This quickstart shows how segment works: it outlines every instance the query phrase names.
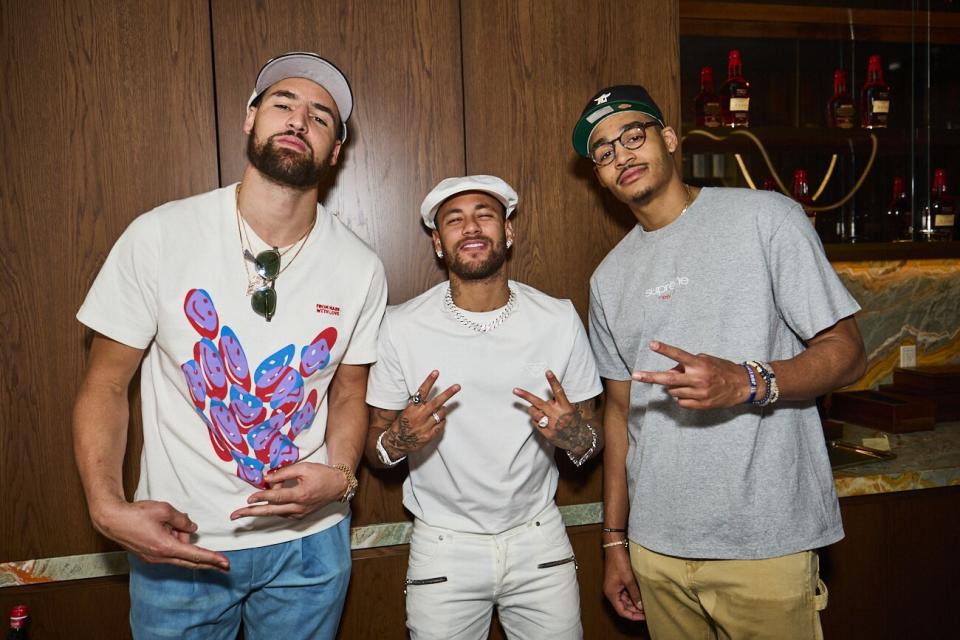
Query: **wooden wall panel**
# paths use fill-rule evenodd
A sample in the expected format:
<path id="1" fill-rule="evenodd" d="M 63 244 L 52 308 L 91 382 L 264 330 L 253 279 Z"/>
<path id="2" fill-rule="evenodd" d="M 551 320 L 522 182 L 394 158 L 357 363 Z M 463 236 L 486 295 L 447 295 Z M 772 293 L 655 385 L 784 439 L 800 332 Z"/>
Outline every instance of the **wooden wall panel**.
<path id="1" fill-rule="evenodd" d="M 428 235 L 419 221 L 419 204 L 431 187 L 442 178 L 463 171 L 463 131 L 458 4 L 453 0 L 288 0 L 265 3 L 213 0 L 214 43 L 223 185 L 239 179 L 246 161 L 242 127 L 244 108 L 260 66 L 269 58 L 288 51 L 312 51 L 331 59 L 348 77 L 354 94 L 355 108 L 349 123 L 349 135 L 324 204 L 377 251 L 387 268 L 391 303 L 403 302 L 438 282 L 444 276 L 431 252 Z"/>
<path id="2" fill-rule="evenodd" d="M 319 3 L 308 0 L 262 3 L 213 0 L 214 42 L 223 184 L 228 184 L 240 178 L 245 163 L 244 108 L 260 66 L 269 58 L 288 51 L 312 51 L 329 58 L 343 70 L 351 83 L 355 104 L 347 140 L 323 203 L 378 252 L 386 267 L 391 303 L 401 302 L 415 296 L 445 277 L 432 253 L 428 235 L 419 218 L 419 204 L 431 187 L 443 177 L 463 172 L 463 127 L 458 4 L 453 0 L 339 0 Z M 401 499 L 402 470 L 371 473 L 366 467 L 360 473 L 361 490 L 355 502 L 353 525 L 405 520 Z"/>
<path id="3" fill-rule="evenodd" d="M 498 174 L 516 187 L 520 200 L 514 226 L 517 238 L 509 264 L 510 276 L 560 298 L 570 298 L 585 320 L 589 297 L 588 278 L 605 255 L 635 223 L 627 208 L 604 193 L 596 184 L 591 164 L 574 153 L 571 142 L 572 129 L 586 101 L 602 87 L 617 84 L 643 83 L 659 103 L 668 123 L 679 123 L 679 69 L 678 8 L 673 0 L 594 2 L 590 0 L 462 0 L 466 164 L 468 172 Z M 578 472 L 564 464 L 558 500 L 563 504 L 598 501 L 601 497 L 599 465 Z"/>
<path id="4" fill-rule="evenodd" d="M 86 334 L 74 315 L 113 242 L 135 215 L 165 201 L 217 186 L 217 173 L 207 6 L 192 0 L 152 0 L 133 2 L 83 0 L 12 1 L 0 2 L 0 54 L 5 88 L 0 106 L 0 147 L 3 151 L 3 187 L 0 191 L 0 296 L 6 308 L 0 318 L 0 499 L 5 517 L 0 518 L 0 562 L 98 551 L 108 545 L 91 528 L 73 460 L 70 424 L 72 401 L 84 366 Z M 135 450 L 126 476 L 131 480 L 136 458 Z"/>

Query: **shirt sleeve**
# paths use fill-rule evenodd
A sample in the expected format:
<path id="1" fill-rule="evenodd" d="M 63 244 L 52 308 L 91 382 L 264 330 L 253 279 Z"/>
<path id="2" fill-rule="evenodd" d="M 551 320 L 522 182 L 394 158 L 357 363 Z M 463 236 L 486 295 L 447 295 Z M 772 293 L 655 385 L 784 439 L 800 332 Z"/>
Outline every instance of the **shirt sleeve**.
<path id="1" fill-rule="evenodd" d="M 162 238 L 156 214 L 148 213 L 140 216 L 131 223 L 114 245 L 77 314 L 77 319 L 92 330 L 128 346 L 145 350 L 157 333 L 159 274 L 159 257 L 162 252 Z"/>
<path id="2" fill-rule="evenodd" d="M 580 402 L 598 396 L 602 390 L 597 366 L 587 335 L 572 303 L 568 303 L 573 337 L 570 356 L 561 383 L 568 398 L 572 402 Z"/>
<path id="3" fill-rule="evenodd" d="M 793 205 L 784 220 L 774 232 L 771 240 L 769 259 L 772 285 L 778 310 L 791 330 L 805 341 L 859 310 L 860 306 L 843 285 L 826 256 L 819 238 L 800 206 Z"/>
<path id="4" fill-rule="evenodd" d="M 377 258 L 375 267 L 367 290 L 367 294 L 356 326 L 347 349 L 342 360 L 342 364 L 367 364 L 376 360 L 378 334 L 381 322 L 383 318 L 387 299 L 387 285 L 383 266 L 381 261 Z"/>
<path id="5" fill-rule="evenodd" d="M 381 326 L 377 347 L 376 361 L 371 368 L 368 380 L 366 400 L 367 404 L 378 408 L 394 410 L 403 409 L 407 404 L 410 393 L 403 375 L 399 356 L 392 341 L 392 334 L 390 330 L 390 314 L 387 313 Z"/>
<path id="6" fill-rule="evenodd" d="M 630 380 L 631 372 L 621 356 L 609 327 L 597 285 L 596 278 L 592 278 L 590 296 L 588 322 L 589 320 L 589 339 L 598 368 L 601 377 L 612 380 Z"/>

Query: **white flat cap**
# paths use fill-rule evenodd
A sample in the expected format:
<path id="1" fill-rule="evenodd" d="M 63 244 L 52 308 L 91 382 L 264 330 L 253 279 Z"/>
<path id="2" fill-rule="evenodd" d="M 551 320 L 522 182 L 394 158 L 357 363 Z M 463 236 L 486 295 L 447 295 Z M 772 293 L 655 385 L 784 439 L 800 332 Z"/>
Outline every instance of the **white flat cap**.
<path id="1" fill-rule="evenodd" d="M 247 103 L 247 108 L 265 91 L 275 83 L 288 78 L 305 78 L 322 86 L 333 98 L 340 116 L 341 124 L 340 140 L 345 141 L 347 132 L 346 123 L 352 112 L 353 103 L 352 92 L 347 78 L 335 65 L 314 53 L 306 52 L 291 52 L 276 57 L 266 62 L 259 72 L 255 84 L 255 88 Z"/>
<path id="2" fill-rule="evenodd" d="M 478 191 L 486 193 L 497 199 L 505 207 L 505 218 L 509 218 L 516 208 L 518 201 L 518 195 L 512 187 L 499 177 L 487 175 L 474 175 L 470 176 L 446 178 L 436 185 L 427 195 L 422 202 L 420 211 L 423 222 L 429 229 L 435 229 L 435 217 L 438 209 L 446 200 L 460 193 L 472 191 Z"/>

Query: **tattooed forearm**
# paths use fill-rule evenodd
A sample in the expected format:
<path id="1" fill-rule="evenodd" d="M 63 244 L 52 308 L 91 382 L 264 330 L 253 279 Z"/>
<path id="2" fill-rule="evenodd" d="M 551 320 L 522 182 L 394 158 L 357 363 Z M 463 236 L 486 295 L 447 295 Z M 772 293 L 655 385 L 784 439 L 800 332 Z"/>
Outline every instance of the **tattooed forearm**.
<path id="1" fill-rule="evenodd" d="M 375 407 L 370 407 L 369 416 L 369 424 L 371 429 L 376 429 L 380 431 L 384 431 L 388 430 L 401 411 L 383 409 Z M 379 437 L 379 431 L 376 435 Z"/>
<path id="2" fill-rule="evenodd" d="M 563 414 L 558 420 L 555 428 L 556 436 L 555 445 L 576 455 L 582 455 L 592 446 L 594 434 L 588 426 L 595 422 L 594 407 L 594 400 L 573 403 L 573 411 Z"/>

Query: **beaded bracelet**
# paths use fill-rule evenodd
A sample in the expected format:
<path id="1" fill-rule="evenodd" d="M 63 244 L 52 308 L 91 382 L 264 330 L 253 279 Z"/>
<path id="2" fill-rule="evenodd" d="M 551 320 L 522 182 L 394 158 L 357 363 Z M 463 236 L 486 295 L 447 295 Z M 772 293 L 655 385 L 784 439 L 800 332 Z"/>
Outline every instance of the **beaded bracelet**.
<path id="1" fill-rule="evenodd" d="M 755 369 L 761 376 L 764 379 L 766 387 L 765 392 L 762 398 L 754 402 L 755 405 L 763 407 L 775 403 L 779 397 L 779 388 L 776 380 L 776 376 L 772 368 L 768 363 L 753 360 L 749 360 L 746 364 Z"/>
<path id="2" fill-rule="evenodd" d="M 747 373 L 749 379 L 750 389 L 749 395 L 744 404 L 754 404 L 757 390 L 757 380 L 753 368 L 746 362 L 742 362 L 741 365 Z"/>

